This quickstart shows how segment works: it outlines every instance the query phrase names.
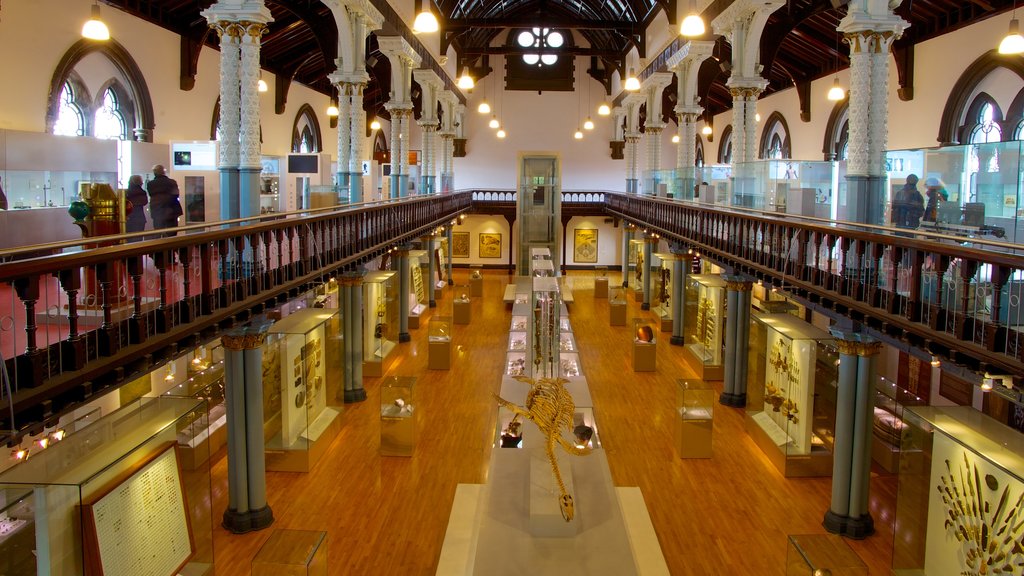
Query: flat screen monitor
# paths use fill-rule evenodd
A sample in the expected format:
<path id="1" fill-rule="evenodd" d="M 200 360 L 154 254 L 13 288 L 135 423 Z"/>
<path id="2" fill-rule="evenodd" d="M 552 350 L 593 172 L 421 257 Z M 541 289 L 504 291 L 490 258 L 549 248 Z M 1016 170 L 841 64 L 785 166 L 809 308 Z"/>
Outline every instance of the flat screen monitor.
<path id="1" fill-rule="evenodd" d="M 292 174 L 317 174 L 319 171 L 319 159 L 317 154 L 292 154 L 288 156 L 288 172 Z"/>
<path id="2" fill-rule="evenodd" d="M 217 171 L 217 143 L 212 141 L 203 142 L 171 142 L 171 166 L 173 170 L 182 171 Z"/>

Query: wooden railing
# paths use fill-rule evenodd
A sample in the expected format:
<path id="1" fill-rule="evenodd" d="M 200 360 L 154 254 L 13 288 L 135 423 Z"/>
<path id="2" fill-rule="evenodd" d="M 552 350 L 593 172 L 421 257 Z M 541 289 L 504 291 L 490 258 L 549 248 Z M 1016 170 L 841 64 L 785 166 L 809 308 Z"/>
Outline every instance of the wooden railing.
<path id="1" fill-rule="evenodd" d="M 339 210 L 278 216 L 228 226 L 224 222 L 206 230 L 182 230 L 178 235 L 125 243 L 125 239 L 106 237 L 82 250 L 35 257 L 37 246 L 20 253 L 7 251 L 0 266 L 0 349 L 10 393 L 2 389 L 0 428 L 10 430 L 8 403 L 12 401 L 18 429 L 23 431 L 75 406 L 102 389 L 118 385 L 179 343 L 187 345 L 194 336 L 261 309 L 266 302 L 291 294 L 340 272 L 360 266 L 402 241 L 415 239 L 449 222 L 472 205 L 468 192 L 349 207 Z"/>
<path id="2" fill-rule="evenodd" d="M 1024 261 L 1016 245 L 869 226 L 844 226 L 832 222 L 763 213 L 755 213 L 634 195 L 606 194 L 606 211 L 680 242 L 727 265 L 845 315 L 891 337 L 899 338 L 979 373 L 1008 374 L 1018 379 L 1024 375 Z"/>

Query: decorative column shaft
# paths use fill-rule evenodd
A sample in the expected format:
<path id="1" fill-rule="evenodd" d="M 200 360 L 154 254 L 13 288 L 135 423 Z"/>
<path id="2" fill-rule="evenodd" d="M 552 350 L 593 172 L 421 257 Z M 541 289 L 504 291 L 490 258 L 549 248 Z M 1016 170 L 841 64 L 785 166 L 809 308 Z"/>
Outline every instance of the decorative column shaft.
<path id="1" fill-rule="evenodd" d="M 436 122 L 421 122 L 418 123 L 421 130 L 421 137 L 422 145 L 421 182 L 419 188 L 419 194 L 430 194 L 434 193 L 434 155 Z"/>
<path id="2" fill-rule="evenodd" d="M 627 166 L 626 193 L 636 194 L 639 190 L 638 173 L 638 146 L 640 139 L 640 133 L 628 133 L 625 137 L 625 147 Z"/>
<path id="3" fill-rule="evenodd" d="M 360 402 L 366 400 L 366 394 L 363 384 L 363 354 L 364 334 L 363 287 L 364 271 L 357 270 L 344 273 L 343 280 L 351 285 L 349 305 L 351 312 L 350 316 L 352 321 L 351 332 L 346 335 L 345 341 L 350 350 L 348 357 L 352 362 L 352 384 L 351 389 L 345 389 L 344 403 Z"/>
<path id="4" fill-rule="evenodd" d="M 266 499 L 266 481 L 263 424 L 262 346 L 272 322 L 264 321 L 259 323 L 228 330 L 222 338 L 225 354 L 225 404 L 226 410 L 229 502 L 222 521 L 224 528 L 233 533 L 244 533 L 265 528 L 273 523 L 274 517 Z"/>
<path id="5" fill-rule="evenodd" d="M 220 184 L 220 216 L 222 220 L 234 219 L 239 217 L 238 177 L 239 153 L 240 108 L 239 73 L 240 37 L 243 31 L 239 25 L 232 22 L 220 21 L 215 24 L 215 28 L 220 38 L 220 135 L 219 158 Z"/>
<path id="6" fill-rule="evenodd" d="M 267 31 L 267 25 L 263 22 L 251 22 L 242 22 L 245 32 L 241 38 L 240 54 L 241 62 L 239 77 L 241 101 L 240 126 L 239 183 L 239 217 L 260 216 L 260 174 L 262 170 L 261 155 L 260 111 L 258 85 L 260 73 L 260 47 L 262 35 Z"/>
<path id="7" fill-rule="evenodd" d="M 643 292 L 643 301 L 641 305 L 641 310 L 650 310 L 651 302 L 651 281 L 652 259 L 653 247 L 657 244 L 658 240 L 657 235 L 650 235 L 645 238 L 643 249 L 644 257 L 643 284 L 642 288 Z"/>
<path id="8" fill-rule="evenodd" d="M 692 265 L 692 255 L 687 253 L 681 246 L 672 251 L 680 256 L 673 264 L 672 285 L 672 301 L 671 310 L 673 322 L 672 334 L 670 344 L 681 346 L 685 344 L 684 331 L 684 317 L 687 277 Z"/>
<path id="9" fill-rule="evenodd" d="M 453 236 L 453 226 L 448 226 L 446 231 L 447 247 L 446 253 L 447 273 L 447 283 L 450 287 L 453 285 L 452 268 L 452 258 Z"/>
<path id="10" fill-rule="evenodd" d="M 832 329 L 840 353 L 839 376 L 836 402 L 837 408 L 834 449 L 833 482 L 830 509 L 825 515 L 823 525 L 830 532 L 856 539 L 862 539 L 874 533 L 873 521 L 869 509 L 869 496 L 874 399 L 875 359 L 881 348 L 881 343 L 862 333 L 840 331 Z"/>
<path id="11" fill-rule="evenodd" d="M 721 404 L 734 407 L 746 407 L 747 359 L 749 341 L 750 303 L 751 281 L 740 276 L 722 275 L 727 284 L 726 298 L 727 298 L 725 357 L 723 391 L 719 400 Z"/>
<path id="12" fill-rule="evenodd" d="M 729 88 L 733 99 L 733 164 L 753 162 L 757 158 L 756 141 L 756 101 L 763 88 L 754 86 L 734 86 Z"/>
<path id="13" fill-rule="evenodd" d="M 343 374 L 343 395 L 341 399 L 344 403 L 350 391 L 354 389 L 354 376 L 353 371 L 355 364 L 358 359 L 353 357 L 352 342 L 355 337 L 362 337 L 356 325 L 357 319 L 361 319 L 361 312 L 351 310 L 351 293 L 356 284 L 351 277 L 342 275 L 339 279 L 339 306 L 342 317 L 342 361 L 344 369 Z"/>
<path id="14" fill-rule="evenodd" d="M 630 225 L 624 223 L 622 239 L 622 286 L 624 289 L 628 287 L 629 263 L 630 253 L 629 255 L 630 242 L 632 238 L 633 231 Z"/>
<path id="15" fill-rule="evenodd" d="M 657 186 L 660 178 L 653 172 L 660 170 L 661 150 L 661 137 L 663 126 L 650 125 L 645 128 L 648 152 L 647 155 L 647 169 L 649 173 L 646 182 L 650 183 L 650 190 L 644 190 L 644 193 L 653 196 L 658 194 Z"/>
<path id="16" fill-rule="evenodd" d="M 426 281 L 428 298 L 428 305 L 431 309 L 436 307 L 435 293 L 436 285 L 436 281 L 434 280 L 435 272 L 434 244 L 432 235 L 423 236 L 422 242 L 424 250 L 427 252 L 427 277 Z"/>
<path id="17" fill-rule="evenodd" d="M 352 139 L 353 135 L 352 124 L 353 116 L 352 85 L 344 81 L 336 81 L 332 79 L 337 89 L 338 99 L 337 162 L 337 182 L 339 186 L 348 184 L 352 151 Z"/>
<path id="18" fill-rule="evenodd" d="M 399 342 L 408 342 L 412 339 L 408 331 L 409 315 L 410 303 L 409 299 L 410 293 L 410 279 L 409 252 L 412 246 L 404 245 L 397 250 L 397 259 L 399 279 Z"/>
<path id="19" fill-rule="evenodd" d="M 348 125 L 350 132 L 350 158 L 349 169 L 350 203 L 357 203 L 362 202 L 364 198 L 363 187 L 362 160 L 363 160 L 366 125 L 366 112 L 363 106 L 363 93 L 366 85 L 364 81 L 352 84 L 352 95 L 351 118 Z"/>

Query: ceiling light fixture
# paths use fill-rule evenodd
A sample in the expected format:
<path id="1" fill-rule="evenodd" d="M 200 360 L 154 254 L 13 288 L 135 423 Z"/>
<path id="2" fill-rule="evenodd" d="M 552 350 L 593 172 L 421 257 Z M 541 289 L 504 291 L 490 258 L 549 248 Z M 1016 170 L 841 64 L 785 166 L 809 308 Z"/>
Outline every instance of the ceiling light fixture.
<path id="1" fill-rule="evenodd" d="M 414 21 L 413 28 L 413 32 L 417 34 L 422 33 L 430 33 L 437 32 L 439 28 L 439 24 L 437 18 L 430 9 L 430 2 L 427 0 L 425 7 L 421 7 L 421 0 L 416 0 L 415 10 L 417 14 Z"/>
<path id="2" fill-rule="evenodd" d="M 371 121 L 370 126 L 371 130 L 378 130 L 382 127 L 381 126 L 380 122 L 375 118 L 375 119 Z"/>
<path id="3" fill-rule="evenodd" d="M 107 26 L 102 20 L 100 14 L 100 5 L 94 4 L 91 8 L 91 14 L 90 18 L 83 26 L 81 36 L 87 39 L 102 41 L 109 40 L 110 36 L 109 30 Z"/>
<path id="4" fill-rule="evenodd" d="M 711 126 L 707 124 L 705 124 L 702 129 L 701 131 L 703 135 L 707 136 L 712 134 L 713 130 Z"/>
<path id="5" fill-rule="evenodd" d="M 574 134 L 574 139 L 579 140 L 583 139 L 583 133 L 578 127 Z"/>
<path id="6" fill-rule="evenodd" d="M 991 391 L 994 387 L 994 379 L 990 378 L 984 378 L 981 383 L 980 387 L 983 392 L 987 392 Z"/>
<path id="7" fill-rule="evenodd" d="M 607 116 L 611 114 L 611 110 L 610 106 L 606 103 L 602 102 L 598 108 L 598 115 L 603 116 Z"/>
<path id="8" fill-rule="evenodd" d="M 839 83 L 838 77 L 836 77 L 831 88 L 829 90 L 827 94 L 827 99 L 831 101 L 840 101 L 844 99 L 846 94 L 842 88 Z"/>
<path id="9" fill-rule="evenodd" d="M 491 113 L 491 107 L 485 98 L 478 106 L 478 112 L 481 114 L 486 114 Z"/>
<path id="10" fill-rule="evenodd" d="M 625 90 L 634 92 L 640 90 L 640 80 L 636 77 L 634 68 L 630 67 L 628 74 L 623 86 Z"/>
<path id="11" fill-rule="evenodd" d="M 332 101 L 326 110 L 327 117 L 335 117 L 339 116 L 339 110 L 336 104 Z"/>
<path id="12" fill-rule="evenodd" d="M 588 131 L 594 129 L 594 124 L 591 118 L 588 116 L 585 120 L 583 124 L 583 129 Z"/>
<path id="13" fill-rule="evenodd" d="M 457 85 L 459 89 L 465 90 L 469 90 L 473 89 L 475 83 L 473 78 L 469 74 L 468 70 L 468 66 L 464 66 L 462 71 L 462 75 L 458 78 Z"/>
<path id="14" fill-rule="evenodd" d="M 999 53 L 1008 55 L 1024 53 L 1024 40 L 1019 31 L 1019 22 L 1015 15 L 1016 5 L 1016 0 L 1014 2 L 1012 16 L 1007 34 L 1000 43 L 998 49 Z"/>
<path id="15" fill-rule="evenodd" d="M 506 137 L 506 133 L 504 129 L 499 128 L 496 134 L 496 135 L 499 139 L 503 139 Z"/>
<path id="16" fill-rule="evenodd" d="M 685 37 L 695 37 L 704 35 L 706 28 L 702 17 L 698 14 L 693 0 L 690 0 L 690 12 L 683 20 L 680 27 L 680 34 Z"/>
<path id="17" fill-rule="evenodd" d="M 492 129 L 496 129 L 500 127 L 500 123 L 496 117 L 496 115 L 492 115 L 492 119 L 489 122 L 488 126 Z"/>
<path id="18" fill-rule="evenodd" d="M 268 86 L 266 82 L 261 77 L 258 81 L 258 85 L 257 86 L 258 92 L 263 93 L 268 91 Z"/>
<path id="19" fill-rule="evenodd" d="M 940 359 L 936 356 L 933 355 L 930 362 L 931 366 L 936 367 L 940 367 L 941 363 Z"/>
<path id="20" fill-rule="evenodd" d="M 672 143 L 677 144 L 680 142 L 680 137 L 678 134 L 674 134 L 671 139 Z"/>

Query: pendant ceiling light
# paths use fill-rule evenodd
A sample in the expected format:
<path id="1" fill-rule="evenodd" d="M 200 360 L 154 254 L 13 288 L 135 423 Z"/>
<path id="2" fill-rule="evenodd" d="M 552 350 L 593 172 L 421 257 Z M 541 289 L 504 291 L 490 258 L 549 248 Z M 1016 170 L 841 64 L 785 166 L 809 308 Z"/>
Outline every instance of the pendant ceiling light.
<path id="1" fill-rule="evenodd" d="M 478 112 L 482 114 L 487 114 L 491 112 L 491 107 L 485 98 L 478 106 Z"/>
<path id="2" fill-rule="evenodd" d="M 574 139 L 579 140 L 583 139 L 583 133 L 578 127 L 574 134 Z"/>
<path id="3" fill-rule="evenodd" d="M 631 67 L 628 74 L 624 84 L 624 89 L 628 91 L 637 91 L 641 88 L 639 79 L 636 77 L 634 69 Z"/>
<path id="4" fill-rule="evenodd" d="M 371 121 L 370 126 L 371 130 L 378 130 L 382 127 L 381 126 L 380 122 L 375 118 L 375 119 Z"/>
<path id="5" fill-rule="evenodd" d="M 91 17 L 84 25 L 82 29 L 82 36 L 87 39 L 102 41 L 108 40 L 110 37 L 108 26 L 102 21 L 100 14 L 100 5 L 94 4 L 91 8 Z"/>
<path id="6" fill-rule="evenodd" d="M 469 90 L 473 89 L 475 83 L 473 78 L 469 74 L 468 70 L 468 66 L 464 66 L 462 71 L 462 75 L 458 78 L 457 85 L 459 89 L 465 90 Z"/>
<path id="7" fill-rule="evenodd" d="M 417 34 L 422 33 L 430 33 L 437 32 L 439 28 L 439 24 L 437 18 L 430 9 L 430 4 L 428 0 L 425 6 L 421 7 L 421 1 L 417 0 L 415 9 L 416 15 L 413 26 L 413 32 Z"/>
<path id="8" fill-rule="evenodd" d="M 268 86 L 266 82 L 261 77 L 258 81 L 257 90 L 262 93 L 268 91 Z"/>
<path id="9" fill-rule="evenodd" d="M 706 30 L 704 21 L 698 13 L 694 4 L 694 0 L 691 0 L 689 13 L 682 22 L 680 28 L 680 34 L 685 37 L 692 37 L 703 36 Z"/>
<path id="10" fill-rule="evenodd" d="M 998 53 L 1010 55 L 1024 53 L 1024 40 L 1019 31 L 1019 22 L 1015 15 L 1016 2 L 1015 0 L 1011 20 L 1009 24 L 1009 28 L 1008 33 L 999 44 Z"/>
<path id="11" fill-rule="evenodd" d="M 672 143 L 677 144 L 680 142 L 680 138 L 678 134 L 674 134 L 671 139 Z"/>
<path id="12" fill-rule="evenodd" d="M 492 119 L 489 122 L 489 128 L 494 129 L 496 129 L 500 127 L 500 123 L 496 117 L 496 115 L 492 115 Z"/>
<path id="13" fill-rule="evenodd" d="M 332 117 L 337 117 L 339 114 L 339 110 L 335 102 L 332 100 L 326 111 L 327 116 Z"/>
<path id="14" fill-rule="evenodd" d="M 601 116 L 606 116 L 610 115 L 611 111 L 610 107 L 606 102 L 602 102 L 598 108 L 598 114 Z"/>
<path id="15" fill-rule="evenodd" d="M 827 99 L 831 101 L 842 101 L 845 97 L 845 92 L 842 88 L 839 83 L 838 77 L 836 77 L 831 88 L 829 90 L 827 94 Z"/>
<path id="16" fill-rule="evenodd" d="M 594 128 L 594 124 L 591 118 L 588 116 L 585 120 L 583 124 L 583 129 L 588 130 L 593 130 Z"/>
<path id="17" fill-rule="evenodd" d="M 504 129 L 499 128 L 496 134 L 496 135 L 499 139 L 503 139 L 506 137 L 506 133 Z"/>

